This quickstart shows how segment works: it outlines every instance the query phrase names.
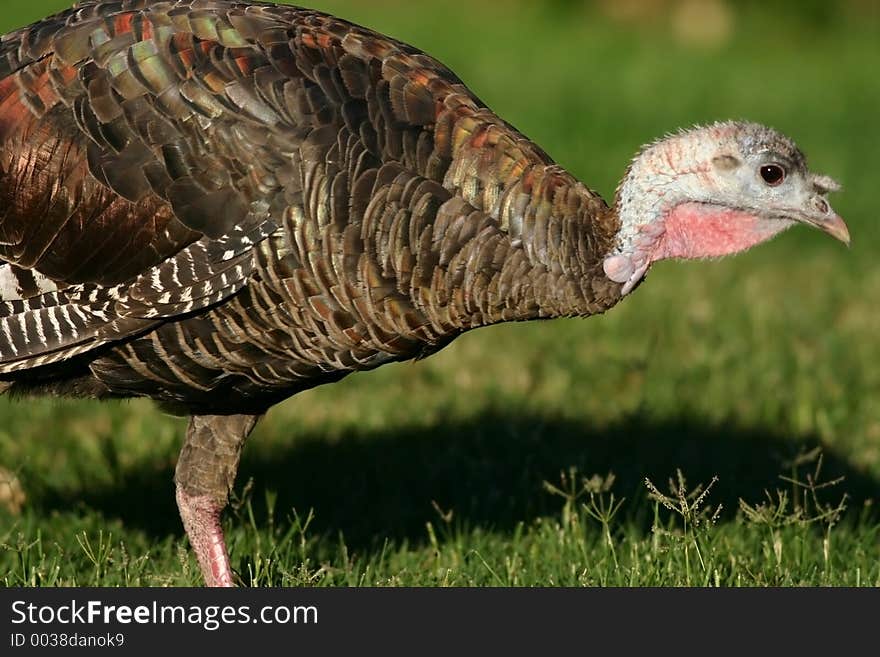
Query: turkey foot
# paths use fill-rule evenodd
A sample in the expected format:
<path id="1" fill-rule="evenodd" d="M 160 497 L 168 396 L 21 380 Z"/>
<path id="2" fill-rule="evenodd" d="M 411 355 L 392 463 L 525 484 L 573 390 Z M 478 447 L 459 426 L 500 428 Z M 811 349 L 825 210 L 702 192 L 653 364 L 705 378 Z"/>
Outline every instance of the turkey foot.
<path id="1" fill-rule="evenodd" d="M 178 508 L 187 534 L 200 566 L 206 585 L 213 587 L 234 587 L 232 572 L 222 530 L 218 521 L 224 505 L 219 504 L 208 495 L 194 496 L 187 494 L 179 484 L 176 493 Z"/>

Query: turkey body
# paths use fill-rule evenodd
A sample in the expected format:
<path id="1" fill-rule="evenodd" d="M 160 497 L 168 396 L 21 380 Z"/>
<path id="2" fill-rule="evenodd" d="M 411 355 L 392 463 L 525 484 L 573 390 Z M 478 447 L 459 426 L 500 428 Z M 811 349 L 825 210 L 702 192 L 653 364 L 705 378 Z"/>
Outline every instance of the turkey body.
<path id="1" fill-rule="evenodd" d="M 0 380 L 8 390 L 105 398 L 145 396 L 188 415 L 256 414 L 299 391 L 386 363 L 429 355 L 466 330 L 503 321 L 594 314 L 620 300 L 620 284 L 608 279 L 601 267 L 618 227 L 615 212 L 532 143 L 484 106 L 445 66 L 412 47 L 325 14 L 293 7 L 219 0 L 90 1 L 4 37 L 0 47 L 0 332 Z"/>
<path id="2" fill-rule="evenodd" d="M 619 301 L 622 285 L 608 278 L 602 267 L 619 227 L 617 212 L 486 107 L 444 66 L 415 48 L 328 15 L 295 7 L 224 0 L 90 0 L 1 38 L 0 53 L 0 391 L 102 398 L 147 397 L 191 418 L 175 474 L 177 506 L 207 584 L 229 586 L 235 581 L 218 519 L 235 478 L 242 446 L 262 413 L 291 394 L 382 364 L 429 355 L 469 329 L 504 321 L 594 314 Z"/>
<path id="3" fill-rule="evenodd" d="M 221 0 L 85 0 L 73 8 L 0 38 L 0 391 L 108 398 L 141 396 L 191 417 L 175 473 L 177 505 L 207 585 L 235 583 L 219 519 L 233 485 L 244 441 L 268 407 L 297 392 L 387 363 L 427 356 L 468 330 L 494 323 L 602 313 L 639 285 L 653 261 L 670 258 L 716 257 L 743 251 L 801 222 L 849 244 L 849 229 L 825 199 L 839 184 L 808 169 L 803 153 L 785 135 L 753 122 L 723 122 L 675 133 L 644 147 L 629 166 L 611 207 L 490 110 L 449 69 L 415 48 L 323 13 L 289 6 Z"/>

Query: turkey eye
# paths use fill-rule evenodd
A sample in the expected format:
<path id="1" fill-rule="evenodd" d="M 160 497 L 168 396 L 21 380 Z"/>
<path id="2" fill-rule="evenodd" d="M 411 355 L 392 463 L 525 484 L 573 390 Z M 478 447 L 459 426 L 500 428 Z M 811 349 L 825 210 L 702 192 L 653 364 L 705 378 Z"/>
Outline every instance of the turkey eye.
<path id="1" fill-rule="evenodd" d="M 768 185 L 775 186 L 783 182 L 785 175 L 785 171 L 780 165 L 774 164 L 760 166 L 760 176 Z"/>

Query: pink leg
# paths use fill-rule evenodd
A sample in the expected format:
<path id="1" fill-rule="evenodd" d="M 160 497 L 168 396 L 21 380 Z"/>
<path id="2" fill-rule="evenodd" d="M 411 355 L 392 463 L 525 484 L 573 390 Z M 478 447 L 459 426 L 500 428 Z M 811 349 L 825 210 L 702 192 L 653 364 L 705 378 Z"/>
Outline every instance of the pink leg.
<path id="1" fill-rule="evenodd" d="M 207 586 L 234 587 L 232 572 L 219 519 L 234 481 L 243 444 L 258 420 L 258 416 L 240 415 L 223 416 L 192 416 L 175 472 L 176 497 L 180 514 L 192 547 L 196 555 Z"/>
<path id="2" fill-rule="evenodd" d="M 179 510 L 185 529 L 202 571 L 205 583 L 208 587 L 234 587 L 232 572 L 222 530 L 218 519 L 223 507 L 207 495 L 193 496 L 187 494 L 181 487 L 177 486 L 176 497 Z"/>

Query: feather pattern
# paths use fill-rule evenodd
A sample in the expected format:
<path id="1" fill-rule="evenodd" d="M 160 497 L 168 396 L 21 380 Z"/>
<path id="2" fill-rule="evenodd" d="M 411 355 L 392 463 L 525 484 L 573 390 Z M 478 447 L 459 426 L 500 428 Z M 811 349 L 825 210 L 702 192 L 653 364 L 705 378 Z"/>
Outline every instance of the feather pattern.
<path id="1" fill-rule="evenodd" d="M 0 39 L 0 377 L 21 388 L 53 381 L 54 390 L 112 396 L 148 396 L 191 412 L 259 412 L 288 395 L 358 370 L 434 352 L 465 330 L 502 321 L 599 313 L 620 300 L 620 285 L 605 277 L 601 264 L 619 224 L 604 202 L 488 108 L 445 66 L 411 46 L 325 14 L 295 7 L 227 0 L 86 0 L 63 12 Z"/>

